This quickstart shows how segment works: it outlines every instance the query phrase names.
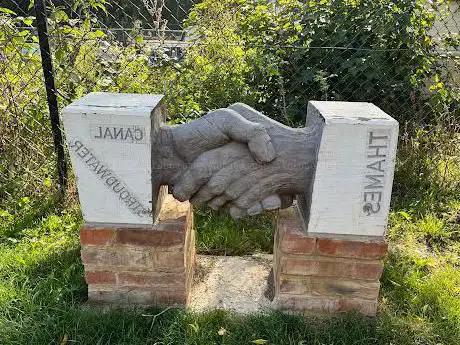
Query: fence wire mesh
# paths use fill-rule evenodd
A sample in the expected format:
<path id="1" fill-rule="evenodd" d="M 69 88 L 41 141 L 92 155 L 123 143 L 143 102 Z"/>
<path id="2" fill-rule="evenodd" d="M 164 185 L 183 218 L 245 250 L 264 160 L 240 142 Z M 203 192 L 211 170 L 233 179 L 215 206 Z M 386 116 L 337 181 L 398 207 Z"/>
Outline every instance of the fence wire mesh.
<path id="1" fill-rule="evenodd" d="M 460 10 L 458 1 L 388 0 L 265 1 L 259 0 L 188 1 L 170 0 L 55 0 L 47 2 L 48 30 L 59 108 L 92 91 L 165 94 L 171 121 L 177 123 L 199 116 L 208 110 L 235 102 L 246 102 L 273 118 L 293 126 L 304 125 L 308 100 L 360 101 L 373 102 L 401 123 L 400 150 L 394 192 L 396 201 L 424 189 L 426 194 L 459 193 L 460 45 Z M 56 161 L 47 106 L 33 1 L 1 0 L 0 6 L 0 108 L 2 119 L 0 126 L 0 209 L 15 210 L 25 197 L 37 199 L 55 189 Z"/>

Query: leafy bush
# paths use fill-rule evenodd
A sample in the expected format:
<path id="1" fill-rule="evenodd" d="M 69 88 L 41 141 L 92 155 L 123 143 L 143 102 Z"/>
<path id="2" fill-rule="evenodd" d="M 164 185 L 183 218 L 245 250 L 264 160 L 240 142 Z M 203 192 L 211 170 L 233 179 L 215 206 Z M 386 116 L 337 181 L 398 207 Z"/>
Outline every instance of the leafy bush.
<path id="1" fill-rule="evenodd" d="M 213 1 L 205 0 L 194 8 L 188 23 L 208 39 L 222 31 L 208 25 L 209 20 L 203 20 L 203 16 L 212 12 L 212 20 L 225 27 L 236 26 L 235 36 L 239 48 L 244 47 L 245 55 L 248 66 L 246 80 L 252 94 L 267 113 L 286 121 L 300 122 L 304 119 L 307 101 L 314 99 L 323 100 L 372 101 L 402 122 L 417 117 L 430 120 L 442 111 L 453 110 L 460 99 L 448 86 L 440 81 L 438 61 L 435 50 L 440 43 L 433 40 L 432 31 L 436 17 L 442 9 L 443 1 L 434 1 L 428 6 L 425 1 L 353 0 L 303 1 L 285 0 L 274 3 L 258 0 L 223 0 L 217 5 Z M 432 94 L 431 109 L 424 106 L 425 92 L 428 88 Z M 228 8 L 234 14 L 230 19 L 218 13 L 229 13 L 216 8 Z M 212 59 L 212 55 L 204 53 L 205 58 Z"/>
<path id="2" fill-rule="evenodd" d="M 269 116 L 290 125 L 304 125 L 308 100 L 333 100 L 373 102 L 401 122 L 401 130 L 394 193 L 397 206 L 421 212 L 428 210 L 440 211 L 447 200 L 460 193 L 459 177 L 460 173 L 458 124 L 460 119 L 460 91 L 452 73 L 455 69 L 445 68 L 445 58 L 438 52 L 451 47 L 458 47 L 458 40 L 454 34 L 441 36 L 433 25 L 446 16 L 444 1 L 401 0 L 396 2 L 388 0 L 335 0 L 313 1 L 281 0 L 271 4 L 261 0 L 226 0 L 216 3 L 211 0 L 205 0 L 193 8 L 187 23 L 193 32 L 198 32 L 195 43 L 208 42 L 194 61 L 200 59 L 211 65 L 212 79 L 198 69 L 196 73 L 205 79 L 199 81 L 206 89 L 219 90 L 214 83 L 206 86 L 206 82 L 224 80 L 227 73 L 234 73 L 236 78 L 244 78 L 233 86 L 240 94 L 240 99 L 254 105 Z M 226 36 L 223 32 L 230 29 L 231 34 L 221 54 L 234 54 L 234 59 L 246 68 L 227 70 L 213 50 L 213 38 Z M 231 98 L 226 96 L 231 83 L 226 83 L 224 92 L 209 93 L 209 98 L 196 96 L 198 107 L 229 103 Z"/>

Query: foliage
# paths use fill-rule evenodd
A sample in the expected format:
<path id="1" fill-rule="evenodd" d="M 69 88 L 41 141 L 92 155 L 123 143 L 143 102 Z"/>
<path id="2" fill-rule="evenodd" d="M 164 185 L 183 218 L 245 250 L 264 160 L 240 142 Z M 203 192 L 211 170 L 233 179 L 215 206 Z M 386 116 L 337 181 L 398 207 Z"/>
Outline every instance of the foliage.
<path id="1" fill-rule="evenodd" d="M 433 41 L 432 32 L 437 13 L 442 12 L 444 4 L 442 0 L 431 2 L 406 0 L 395 2 L 387 0 L 376 1 L 372 0 L 346 1 L 337 0 L 303 2 L 294 0 L 286 0 L 273 3 L 257 0 L 226 0 L 218 3 L 206 0 L 193 8 L 188 23 L 195 30 L 199 30 L 208 38 L 220 34 L 221 29 L 208 26 L 210 19 L 225 27 L 236 26 L 235 35 L 238 46 L 246 52 L 245 57 L 248 65 L 246 79 L 251 94 L 266 113 L 288 122 L 298 122 L 304 120 L 307 101 L 312 99 L 325 100 L 367 101 L 375 103 L 401 121 L 419 119 L 432 120 L 442 113 L 455 110 L 459 100 L 459 92 L 441 81 L 439 61 L 436 51 L 441 43 Z M 429 103 L 425 104 L 424 89 L 431 92 Z M 219 13 L 233 13 L 233 20 Z M 206 58 L 213 58 L 212 54 L 201 53 Z M 227 11 L 217 10 L 226 6 Z"/>
<path id="2" fill-rule="evenodd" d="M 427 212 L 419 221 L 413 214 L 398 212 L 391 213 L 389 235 L 391 251 L 385 263 L 379 314 L 375 319 L 352 314 L 326 318 L 308 316 L 303 317 L 273 313 L 250 315 L 237 315 L 223 311 L 215 311 L 198 314 L 188 311 L 173 309 L 162 312 L 155 309 L 135 309 L 123 310 L 82 307 L 86 294 L 83 269 L 79 256 L 79 243 L 78 232 L 81 222 L 77 206 L 69 207 L 67 202 L 58 199 L 45 202 L 49 207 L 36 211 L 42 207 L 24 201 L 21 207 L 26 207 L 29 213 L 41 214 L 24 226 L 9 232 L 8 239 L 3 236 L 0 245 L 0 342 L 7 345 L 22 344 L 78 343 L 83 344 L 219 344 L 238 345 L 265 340 L 267 344 L 290 345 L 354 344 L 447 345 L 460 343 L 460 306 L 458 261 L 460 250 L 458 243 L 459 224 L 454 219 L 460 204 L 452 203 L 443 219 Z M 206 211 L 199 211 L 199 225 L 204 228 L 209 217 Z M 9 222 L 26 224 L 19 215 Z M 264 222 L 264 230 L 270 233 L 271 221 Z"/>
<path id="3" fill-rule="evenodd" d="M 7 344 L 79 343 L 84 344 L 246 344 L 265 341 L 269 344 L 460 344 L 459 266 L 460 176 L 458 121 L 458 85 L 451 70 L 443 67 L 449 59 L 437 53 L 443 47 L 458 47 L 457 35 L 443 35 L 441 40 L 433 40 L 434 10 L 442 13 L 443 2 L 371 0 L 278 1 L 246 0 L 201 1 L 190 13 L 187 22 L 191 40 L 182 59 L 169 58 L 160 47 L 152 47 L 136 28 L 131 31 L 127 40 L 122 42 L 100 23 L 111 20 L 110 13 L 117 13 L 111 3 L 93 0 L 78 2 L 75 11 L 59 6 L 49 8 L 49 25 L 59 102 L 62 106 L 91 91 L 165 93 L 174 122 L 184 122 L 210 108 L 225 106 L 235 101 L 245 101 L 284 123 L 301 124 L 308 99 L 373 101 L 402 122 L 389 231 L 390 253 L 385 263 L 379 314 L 375 320 L 349 315 L 325 319 L 303 318 L 275 313 L 241 316 L 221 311 L 199 314 L 171 309 L 155 319 L 156 310 L 104 311 L 82 308 L 86 293 L 82 266 L 79 257 L 78 231 L 81 221 L 76 201 L 64 201 L 56 196 L 53 181 L 53 152 L 37 40 L 32 31 L 21 27 L 33 25 L 34 17 L 19 16 L 9 10 L 0 10 L 0 156 L 0 342 Z M 235 222 L 226 216 L 200 209 L 196 211 L 198 249 L 204 253 L 235 255 L 272 251 L 273 218 L 271 214 Z M 124 17 L 130 23 L 131 8 Z"/>
<path id="4" fill-rule="evenodd" d="M 47 158 L 53 156 L 53 147 L 48 117 L 45 110 L 47 106 L 45 90 L 43 86 L 40 54 L 38 50 L 38 39 L 29 29 L 33 21 L 33 17 L 20 17 L 10 10 L 0 8 L 0 114 L 1 118 L 0 127 L 0 204 L 12 195 L 16 195 L 19 190 L 22 194 L 12 198 L 13 202 L 33 191 L 38 195 L 49 190 L 45 182 L 53 170 L 53 162 Z M 39 161 L 29 159 L 35 156 Z"/>

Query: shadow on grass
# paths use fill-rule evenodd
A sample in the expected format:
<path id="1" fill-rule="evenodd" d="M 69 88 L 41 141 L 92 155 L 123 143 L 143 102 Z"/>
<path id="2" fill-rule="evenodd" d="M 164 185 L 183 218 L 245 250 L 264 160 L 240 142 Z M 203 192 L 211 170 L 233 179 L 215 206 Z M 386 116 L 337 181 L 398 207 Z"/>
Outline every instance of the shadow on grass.
<path id="1" fill-rule="evenodd" d="M 195 209 L 195 226 L 197 237 L 196 244 L 197 252 L 201 254 L 237 256 L 258 253 L 273 253 L 274 222 L 274 213 L 265 213 L 255 216 L 235 220 L 229 216 L 226 212 L 216 212 L 208 208 L 201 207 Z"/>
<path id="2" fill-rule="evenodd" d="M 219 344 L 236 345 L 249 344 L 258 339 L 267 340 L 266 344 L 289 345 L 355 345 L 394 344 L 403 345 L 416 344 L 449 345 L 458 343 L 458 336 L 455 332 L 455 325 L 450 321 L 431 320 L 429 315 L 422 316 L 415 310 L 411 310 L 414 296 L 418 292 L 407 282 L 398 280 L 399 287 L 389 281 L 397 275 L 401 277 L 407 276 L 407 260 L 397 256 L 391 258 L 386 268 L 394 272 L 384 277 L 384 294 L 383 309 L 375 319 L 352 313 L 333 317 L 302 317 L 274 312 L 245 316 L 219 310 L 205 313 L 198 313 L 172 308 L 164 312 L 157 308 L 135 309 L 105 309 L 88 307 L 84 302 L 86 298 L 86 288 L 83 278 L 83 270 L 78 253 L 78 246 L 70 245 L 54 251 L 30 264 L 25 268 L 19 266 L 3 279 L 9 279 L 11 288 L 16 288 L 15 296 L 0 309 L 0 343 L 5 344 L 48 344 L 52 343 L 81 344 L 187 344 L 204 345 Z"/>

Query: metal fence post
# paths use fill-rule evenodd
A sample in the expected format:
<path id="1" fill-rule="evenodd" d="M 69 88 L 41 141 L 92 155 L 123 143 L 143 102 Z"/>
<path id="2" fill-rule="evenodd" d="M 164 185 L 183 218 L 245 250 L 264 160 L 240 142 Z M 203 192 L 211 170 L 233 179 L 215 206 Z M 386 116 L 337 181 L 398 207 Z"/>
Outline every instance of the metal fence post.
<path id="1" fill-rule="evenodd" d="M 59 116 L 58 104 L 56 94 L 55 83 L 50 49 L 48 37 L 48 31 L 45 0 L 34 0 L 34 7 L 35 9 L 39 43 L 42 61 L 42 66 L 46 89 L 48 106 L 50 115 L 50 119 L 55 149 L 57 156 L 57 160 L 58 178 L 60 186 L 62 192 L 65 192 L 67 180 L 67 167 L 64 149 L 64 145 Z"/>

